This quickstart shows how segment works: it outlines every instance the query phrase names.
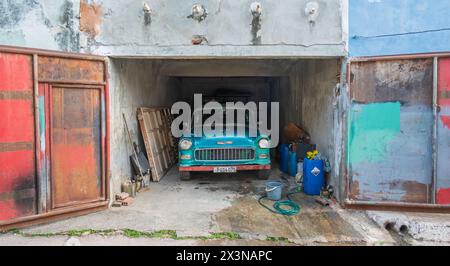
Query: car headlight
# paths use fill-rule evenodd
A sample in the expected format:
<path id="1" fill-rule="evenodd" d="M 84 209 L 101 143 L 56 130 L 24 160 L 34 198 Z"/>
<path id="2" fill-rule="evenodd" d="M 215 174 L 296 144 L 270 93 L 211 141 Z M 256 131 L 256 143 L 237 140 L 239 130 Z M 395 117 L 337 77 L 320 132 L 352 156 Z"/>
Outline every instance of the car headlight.
<path id="1" fill-rule="evenodd" d="M 270 147 L 270 143 L 269 140 L 265 139 L 260 139 L 262 140 L 259 140 L 258 144 L 260 148 L 264 149 L 268 149 Z"/>
<path id="2" fill-rule="evenodd" d="M 182 150 L 188 150 L 190 149 L 192 145 L 192 141 L 185 139 L 183 140 L 181 140 L 180 145 L 179 145 Z"/>

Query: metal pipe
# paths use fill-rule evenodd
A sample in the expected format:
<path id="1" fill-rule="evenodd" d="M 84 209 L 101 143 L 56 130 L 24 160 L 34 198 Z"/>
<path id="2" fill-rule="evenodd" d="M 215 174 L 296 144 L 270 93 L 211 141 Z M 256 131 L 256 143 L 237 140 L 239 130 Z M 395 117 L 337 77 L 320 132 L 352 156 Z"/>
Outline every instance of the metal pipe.
<path id="1" fill-rule="evenodd" d="M 434 57 L 433 62 L 433 101 L 432 105 L 433 111 L 433 118 L 432 141 L 432 181 L 431 185 L 432 193 L 432 203 L 436 205 L 437 199 L 436 201 L 437 189 L 437 151 L 438 147 L 437 143 L 438 119 L 438 65 L 439 61 L 437 57 Z"/>
<path id="2" fill-rule="evenodd" d="M 438 53 L 410 54 L 401 55 L 381 56 L 359 57 L 350 58 L 350 62 L 361 62 L 380 61 L 400 60 L 413 59 L 428 59 L 438 57 L 450 57 L 450 53 L 446 52 L 442 52 L 444 53 Z"/>
<path id="3" fill-rule="evenodd" d="M 352 209 L 373 210 L 397 211 L 416 212 L 422 212 L 445 213 L 450 213 L 450 205 L 426 204 L 416 203 L 394 202 L 385 202 L 363 201 L 345 200 L 343 204 L 344 208 Z"/>

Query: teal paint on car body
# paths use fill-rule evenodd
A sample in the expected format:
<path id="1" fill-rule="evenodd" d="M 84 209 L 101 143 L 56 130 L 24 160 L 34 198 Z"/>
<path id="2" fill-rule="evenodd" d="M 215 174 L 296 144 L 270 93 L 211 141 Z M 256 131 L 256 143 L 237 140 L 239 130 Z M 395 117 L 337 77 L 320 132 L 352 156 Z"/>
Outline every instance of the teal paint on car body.
<path id="1" fill-rule="evenodd" d="M 187 150 L 183 150 L 179 146 L 179 165 L 183 167 L 190 166 L 202 166 L 245 165 L 270 165 L 271 162 L 270 157 L 270 148 L 265 149 L 259 147 L 259 141 L 264 138 L 268 139 L 267 137 L 261 136 L 254 138 L 246 136 L 224 136 L 220 137 L 210 136 L 201 137 L 183 138 L 179 141 L 188 140 L 192 141 L 192 146 Z M 233 149 L 236 148 L 251 148 L 256 152 L 253 160 L 228 160 L 212 161 L 196 160 L 195 155 L 195 151 L 201 149 Z M 186 156 L 190 156 L 189 159 L 182 159 Z"/>

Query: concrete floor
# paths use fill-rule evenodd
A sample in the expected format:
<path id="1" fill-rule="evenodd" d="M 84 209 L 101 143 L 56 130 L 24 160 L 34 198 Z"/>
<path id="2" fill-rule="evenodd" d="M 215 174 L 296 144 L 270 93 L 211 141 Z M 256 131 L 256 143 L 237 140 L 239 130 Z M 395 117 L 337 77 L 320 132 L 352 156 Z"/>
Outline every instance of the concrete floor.
<path id="1" fill-rule="evenodd" d="M 86 233 L 75 238 L 75 243 L 83 245 L 397 245 L 400 241 L 363 212 L 344 210 L 337 205 L 323 207 L 315 203 L 314 199 L 303 194 L 296 194 L 292 198 L 301 205 L 301 211 L 297 216 L 288 217 L 272 213 L 260 206 L 257 200 L 264 192 L 264 181 L 256 180 L 254 174 L 222 175 L 198 174 L 190 181 L 179 181 L 177 169 L 173 168 L 161 182 L 151 184 L 150 190 L 138 194 L 134 204 L 128 207 L 113 208 L 100 212 L 24 229 L 15 234 L 11 233 L 0 235 L 0 245 L 64 245 L 69 237 L 65 232 L 73 230 L 111 230 L 109 234 Z M 163 230 L 172 230 L 176 232 L 176 239 L 170 239 L 166 237 L 144 237 L 130 238 L 121 233 L 125 229 L 131 229 L 141 232 L 153 232 Z M 238 234 L 240 239 L 228 238 L 214 239 L 210 233 L 225 233 L 223 232 Z M 277 170 L 272 170 L 271 179 L 279 179 L 281 173 Z M 263 202 L 270 204 L 269 200 Z"/>

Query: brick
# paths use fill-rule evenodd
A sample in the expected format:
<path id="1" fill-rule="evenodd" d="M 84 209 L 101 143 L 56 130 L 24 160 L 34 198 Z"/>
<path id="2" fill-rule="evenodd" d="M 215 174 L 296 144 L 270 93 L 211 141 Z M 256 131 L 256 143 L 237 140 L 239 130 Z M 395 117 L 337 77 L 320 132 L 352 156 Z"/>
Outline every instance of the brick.
<path id="1" fill-rule="evenodd" d="M 129 197 L 127 198 L 122 201 L 122 205 L 124 206 L 128 206 L 132 204 L 133 204 L 134 200 L 133 198 Z"/>
<path id="2" fill-rule="evenodd" d="M 125 192 L 120 192 L 122 193 L 116 194 L 116 200 L 124 200 L 130 196 L 129 194 Z"/>
<path id="3" fill-rule="evenodd" d="M 112 203 L 112 207 L 121 207 L 122 206 L 122 202 L 120 201 L 115 201 Z"/>
<path id="4" fill-rule="evenodd" d="M 315 200 L 315 201 L 323 206 L 329 206 L 330 204 L 327 200 L 320 197 L 316 197 Z"/>

